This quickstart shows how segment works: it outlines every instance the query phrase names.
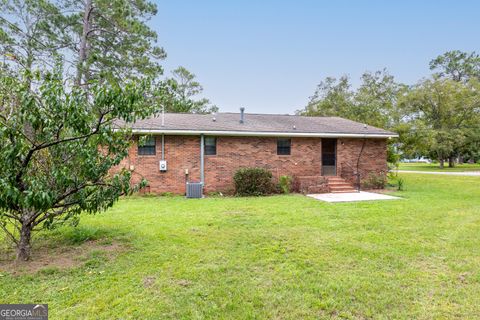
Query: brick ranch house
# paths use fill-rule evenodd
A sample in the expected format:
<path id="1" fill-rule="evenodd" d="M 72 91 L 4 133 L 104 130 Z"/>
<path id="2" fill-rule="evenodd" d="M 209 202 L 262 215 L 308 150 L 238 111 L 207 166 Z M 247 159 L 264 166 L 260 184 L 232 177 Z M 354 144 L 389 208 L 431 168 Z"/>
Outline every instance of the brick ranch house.
<path id="1" fill-rule="evenodd" d="M 204 192 L 234 192 L 233 176 L 237 169 L 245 167 L 261 167 L 270 170 L 275 178 L 285 175 L 293 176 L 296 192 L 313 193 L 351 191 L 357 180 L 357 170 L 360 174 L 360 179 L 365 180 L 370 174 L 385 175 L 387 171 L 387 139 L 398 136 L 394 133 L 338 117 L 312 117 L 285 115 L 259 114 L 246 114 L 241 109 L 241 113 L 195 114 L 185 114 L 169 113 L 130 124 L 135 142 L 129 151 L 128 157 L 123 160 L 120 166 L 132 171 L 132 180 L 135 184 L 145 177 L 149 184 L 145 191 L 155 193 L 171 192 L 178 194 L 185 194 L 187 181 L 203 182 Z M 141 144 L 137 143 L 142 135 L 146 136 Z"/>

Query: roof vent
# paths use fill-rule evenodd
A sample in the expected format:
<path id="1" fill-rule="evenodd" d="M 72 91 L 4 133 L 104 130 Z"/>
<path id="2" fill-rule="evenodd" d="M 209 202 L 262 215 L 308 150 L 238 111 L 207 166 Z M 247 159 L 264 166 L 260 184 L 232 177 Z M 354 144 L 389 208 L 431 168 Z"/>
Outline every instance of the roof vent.
<path id="1" fill-rule="evenodd" d="M 246 108 L 242 107 L 240 109 L 240 123 L 242 123 L 243 125 L 244 121 L 244 113 L 245 109 Z"/>
<path id="2" fill-rule="evenodd" d="M 214 113 L 212 113 L 213 118 L 212 119 L 213 122 L 217 121 L 216 120 L 216 114 Z"/>
<path id="3" fill-rule="evenodd" d="M 293 125 L 293 129 L 296 130 L 296 125 Z"/>
<path id="4" fill-rule="evenodd" d="M 364 129 L 367 129 L 367 124 L 362 125 L 364 126 Z"/>

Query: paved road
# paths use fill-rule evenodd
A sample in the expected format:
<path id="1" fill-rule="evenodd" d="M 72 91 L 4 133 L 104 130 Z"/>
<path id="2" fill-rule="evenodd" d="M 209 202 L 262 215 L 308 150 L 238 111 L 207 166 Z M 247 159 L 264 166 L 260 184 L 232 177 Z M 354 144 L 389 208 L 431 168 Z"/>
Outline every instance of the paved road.
<path id="1" fill-rule="evenodd" d="M 463 176 L 479 176 L 480 178 L 480 171 L 475 171 L 455 172 L 444 172 L 424 171 L 420 171 L 402 170 L 397 170 L 398 173 L 410 173 L 425 174 L 444 175 Z"/>

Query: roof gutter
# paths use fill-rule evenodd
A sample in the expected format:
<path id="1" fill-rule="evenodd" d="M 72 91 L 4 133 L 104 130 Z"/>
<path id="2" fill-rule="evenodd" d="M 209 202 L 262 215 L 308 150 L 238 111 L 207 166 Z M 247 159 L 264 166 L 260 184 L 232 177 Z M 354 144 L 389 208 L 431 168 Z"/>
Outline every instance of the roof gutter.
<path id="1" fill-rule="evenodd" d="M 177 130 L 155 129 L 132 129 L 132 132 L 136 134 L 159 134 L 182 135 L 200 135 L 231 136 L 249 136 L 272 137 L 312 137 L 335 138 L 393 138 L 398 137 L 398 134 L 373 134 L 367 133 L 363 134 L 341 133 L 318 133 L 296 132 L 274 132 L 252 131 L 223 131 L 207 130 L 203 131 L 191 130 Z"/>

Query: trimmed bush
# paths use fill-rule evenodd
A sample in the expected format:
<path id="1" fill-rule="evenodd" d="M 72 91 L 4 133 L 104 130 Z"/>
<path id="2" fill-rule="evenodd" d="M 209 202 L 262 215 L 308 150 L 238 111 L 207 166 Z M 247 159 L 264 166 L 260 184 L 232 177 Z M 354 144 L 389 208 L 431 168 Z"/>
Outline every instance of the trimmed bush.
<path id="1" fill-rule="evenodd" d="M 371 172 L 368 176 L 362 183 L 363 188 L 368 189 L 384 189 L 387 183 L 387 181 L 386 176 L 382 173 L 378 173 L 378 174 Z"/>
<path id="2" fill-rule="evenodd" d="M 266 169 L 260 168 L 243 168 L 238 170 L 237 170 L 233 177 L 235 185 L 235 194 L 239 196 L 258 196 L 267 195 L 273 193 L 275 189 L 275 187 L 272 181 L 272 173 Z"/>

